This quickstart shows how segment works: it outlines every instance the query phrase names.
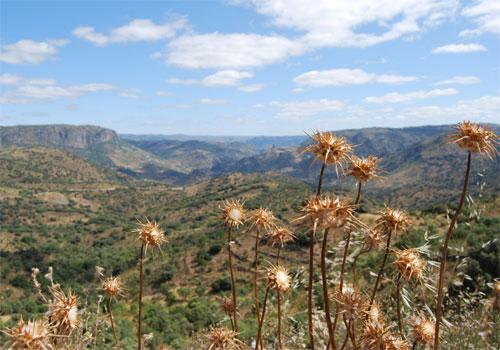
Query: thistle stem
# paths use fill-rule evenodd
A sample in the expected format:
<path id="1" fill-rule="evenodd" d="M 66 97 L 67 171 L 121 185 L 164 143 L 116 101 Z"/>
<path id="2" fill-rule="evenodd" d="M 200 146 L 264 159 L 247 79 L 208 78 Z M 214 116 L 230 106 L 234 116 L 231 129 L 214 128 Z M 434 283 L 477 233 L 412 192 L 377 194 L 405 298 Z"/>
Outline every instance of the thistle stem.
<path id="1" fill-rule="evenodd" d="M 355 201 L 355 205 L 359 204 L 361 192 L 362 186 L 362 182 L 360 181 L 358 181 L 358 188 L 357 195 Z"/>
<path id="2" fill-rule="evenodd" d="M 328 292 L 328 283 L 326 269 L 326 260 L 327 240 L 329 229 L 326 229 L 324 233 L 322 245 L 321 256 L 321 272 L 322 276 L 323 296 L 324 309 L 327 326 L 329 335 L 329 339 L 332 349 L 336 349 L 335 340 L 335 336 L 331 318 L 330 313 L 330 306 Z"/>
<path id="3" fill-rule="evenodd" d="M 375 284 L 371 297 L 369 306 L 369 310 L 370 310 L 375 298 L 378 288 L 385 266 L 390 250 L 391 239 L 392 235 L 392 230 L 387 231 L 387 240 L 386 247 L 383 259 Z"/>
<path id="4" fill-rule="evenodd" d="M 313 229 L 310 233 L 309 266 L 308 292 L 308 330 L 310 345 L 310 349 L 314 350 L 314 341 L 313 320 L 312 316 L 313 310 L 313 302 L 312 297 L 313 279 L 314 257 L 314 242 L 315 230 Z"/>
<path id="5" fill-rule="evenodd" d="M 451 221 L 446 235 L 441 254 L 440 266 L 438 284 L 438 292 L 436 304 L 436 311 L 435 316 L 436 320 L 435 324 L 434 345 L 434 350 L 439 350 L 439 340 L 440 326 L 442 315 L 442 306 L 444 295 L 444 278 L 448 249 L 448 245 L 455 228 L 456 223 L 461 210 L 462 209 L 467 191 L 471 167 L 472 152 L 468 152 L 467 166 L 461 195 L 458 207 Z"/>
<path id="6" fill-rule="evenodd" d="M 144 276 L 143 269 L 145 250 L 145 245 L 143 244 L 142 243 L 141 248 L 139 264 L 140 276 L 139 297 L 138 314 L 137 337 L 137 349 L 140 350 L 142 349 L 142 302 L 143 292 Z"/>
<path id="7" fill-rule="evenodd" d="M 281 294 L 279 290 L 277 292 L 277 302 L 278 322 L 278 349 L 282 350 L 282 338 L 281 319 Z"/>
<path id="8" fill-rule="evenodd" d="M 107 304 L 108 312 L 112 330 L 112 332 L 114 339 L 117 350 L 118 348 L 119 350 L 120 346 L 117 335 L 116 334 L 115 326 L 113 317 L 112 312 L 111 302 L 111 298 L 108 298 Z"/>
<path id="9" fill-rule="evenodd" d="M 267 302 L 268 298 L 269 290 L 271 288 L 267 287 L 265 294 L 263 306 L 262 311 L 262 316 L 261 316 L 259 321 L 258 332 L 256 342 L 256 346 L 255 350 L 258 350 L 261 341 L 262 335 L 262 326 L 264 321 L 266 309 Z"/>
<path id="10" fill-rule="evenodd" d="M 254 269 L 254 289 L 255 305 L 257 322 L 259 321 L 260 313 L 259 299 L 258 290 L 258 259 L 259 237 L 259 228 L 257 228 L 256 239 L 255 244 L 255 248 Z"/>
<path id="11" fill-rule="evenodd" d="M 231 283 L 232 291 L 233 313 L 234 328 L 233 330 L 237 332 L 238 331 L 237 320 L 237 304 L 236 289 L 234 272 L 232 262 L 231 241 L 231 237 L 232 229 L 233 228 L 229 227 L 227 232 L 228 256 L 228 262 L 230 271 Z"/>
<path id="12" fill-rule="evenodd" d="M 405 337 L 403 332 L 403 328 L 401 314 L 401 274 L 399 274 L 397 280 L 396 285 L 397 283 L 397 314 L 398 326 L 400 334 L 400 336 L 404 339 Z"/>

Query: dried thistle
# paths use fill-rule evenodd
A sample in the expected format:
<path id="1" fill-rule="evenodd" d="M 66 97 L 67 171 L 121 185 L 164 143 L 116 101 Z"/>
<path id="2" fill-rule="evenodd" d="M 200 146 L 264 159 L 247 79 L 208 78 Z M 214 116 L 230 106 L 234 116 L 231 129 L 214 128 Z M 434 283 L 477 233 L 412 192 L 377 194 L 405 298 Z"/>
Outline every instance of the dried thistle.
<path id="1" fill-rule="evenodd" d="M 388 327 L 382 322 L 371 320 L 367 320 L 369 321 L 364 322 L 361 329 L 360 342 L 362 349 L 371 350 L 377 350 L 384 349 L 387 342 L 387 339 L 390 335 L 390 328 Z"/>
<path id="2" fill-rule="evenodd" d="M 25 322 L 21 319 L 16 327 L 6 329 L 2 331 L 9 339 L 8 349 L 14 349 L 41 350 L 52 349 L 49 340 L 51 334 L 49 326 L 44 320 L 36 320 Z"/>
<path id="3" fill-rule="evenodd" d="M 271 265 L 267 270 L 267 279 L 269 288 L 281 292 L 287 292 L 291 287 L 291 279 L 289 274 L 286 268 L 280 265 Z"/>
<path id="4" fill-rule="evenodd" d="M 336 171 L 338 165 L 343 169 L 343 164 L 347 162 L 350 159 L 353 146 L 348 143 L 345 137 L 337 136 L 329 132 L 318 132 L 309 137 L 313 140 L 313 143 L 305 148 L 304 152 L 312 153 L 315 157 L 316 160 L 326 165 L 335 165 Z"/>
<path id="5" fill-rule="evenodd" d="M 333 293 L 332 298 L 337 304 L 338 309 L 338 313 L 343 313 L 348 319 L 357 318 L 360 316 L 365 314 L 368 305 L 367 300 L 363 297 L 359 291 L 347 286 L 343 286 L 342 290 L 338 289 Z"/>
<path id="6" fill-rule="evenodd" d="M 230 330 L 225 327 L 212 327 L 206 337 L 210 344 L 207 350 L 238 350 L 243 349 L 243 343 L 237 339 L 237 332 Z"/>
<path id="7" fill-rule="evenodd" d="M 138 228 L 133 231 L 138 233 L 138 239 L 141 241 L 145 248 L 146 251 L 149 246 L 151 246 L 154 248 L 161 248 L 161 245 L 167 241 L 167 239 L 164 232 L 156 222 L 150 222 L 148 219 L 145 223 L 139 222 Z"/>
<path id="8" fill-rule="evenodd" d="M 495 157 L 497 152 L 496 147 L 498 137 L 495 132 L 491 129 L 469 121 L 464 121 L 457 124 L 454 132 L 449 135 L 449 142 L 458 144 L 457 145 L 461 148 L 473 153 L 475 152 L 486 155 L 491 159 Z"/>
<path id="9" fill-rule="evenodd" d="M 253 224 L 259 228 L 262 228 L 268 232 L 277 225 L 274 223 L 276 222 L 276 218 L 272 212 L 268 209 L 263 208 L 259 208 L 259 209 L 254 210 L 251 215 L 251 219 L 253 222 Z"/>
<path id="10" fill-rule="evenodd" d="M 284 227 L 277 227 L 269 232 L 268 235 L 269 243 L 273 246 L 278 245 L 282 247 L 286 244 L 293 241 L 295 238 L 295 236 L 291 231 Z"/>
<path id="11" fill-rule="evenodd" d="M 352 176 L 360 182 L 365 182 L 377 176 L 377 172 L 380 170 L 377 167 L 379 160 L 378 158 L 373 156 L 369 156 L 366 158 L 360 158 L 352 155 L 351 160 L 351 166 L 349 170 L 348 175 Z"/>
<path id="12" fill-rule="evenodd" d="M 222 209 L 221 207 L 222 213 L 222 217 L 225 224 L 229 227 L 236 227 L 236 228 L 240 225 L 244 223 L 246 214 L 242 203 L 238 200 L 228 200 L 224 202 Z"/>
<path id="13" fill-rule="evenodd" d="M 394 263 L 398 272 L 407 280 L 409 281 L 413 279 L 418 282 L 422 280 L 427 264 L 425 260 L 421 258 L 417 250 L 413 249 L 407 249 L 403 250 L 395 250 L 396 259 Z"/>
<path id="14" fill-rule="evenodd" d="M 380 248 L 383 246 L 385 239 L 383 232 L 382 232 L 378 229 L 370 229 L 365 232 L 365 235 L 363 241 L 364 245 L 371 250 Z"/>
<path id="15" fill-rule="evenodd" d="M 122 281 L 117 277 L 109 277 L 102 281 L 101 287 L 107 297 L 112 298 L 123 297 L 125 292 Z"/>
<path id="16" fill-rule="evenodd" d="M 379 218 L 376 221 L 377 227 L 381 227 L 391 232 L 400 231 L 405 231 L 408 226 L 410 222 L 408 215 L 403 211 L 398 209 L 393 209 L 386 207 L 380 214 Z"/>
<path id="17" fill-rule="evenodd" d="M 49 303 L 47 315 L 51 329 L 54 329 L 54 333 L 58 335 L 69 335 L 72 331 L 74 329 L 79 327 L 81 323 L 79 319 L 78 304 L 78 297 L 71 292 L 69 289 L 66 295 L 59 285 L 55 285 L 49 288 L 53 298 Z"/>
<path id="18" fill-rule="evenodd" d="M 412 327 L 412 337 L 416 342 L 424 344 L 432 344 L 434 341 L 435 326 L 435 322 L 428 318 L 421 316 L 417 316 L 411 321 Z"/>
<path id="19" fill-rule="evenodd" d="M 235 309 L 235 306 L 233 302 L 232 298 L 227 298 L 229 297 L 224 296 L 221 301 L 220 306 L 223 311 L 226 315 L 230 316 L 234 313 Z"/>
<path id="20" fill-rule="evenodd" d="M 404 340 L 393 336 L 388 336 L 384 338 L 384 343 L 382 348 L 385 350 L 410 350 L 411 346 Z"/>
<path id="21" fill-rule="evenodd" d="M 318 228 L 338 228 L 355 222 L 354 216 L 355 206 L 350 204 L 349 202 L 338 197 L 325 195 L 321 196 L 314 196 L 307 200 L 301 209 L 302 215 L 294 221 L 306 222 L 312 225 L 314 229 Z"/>

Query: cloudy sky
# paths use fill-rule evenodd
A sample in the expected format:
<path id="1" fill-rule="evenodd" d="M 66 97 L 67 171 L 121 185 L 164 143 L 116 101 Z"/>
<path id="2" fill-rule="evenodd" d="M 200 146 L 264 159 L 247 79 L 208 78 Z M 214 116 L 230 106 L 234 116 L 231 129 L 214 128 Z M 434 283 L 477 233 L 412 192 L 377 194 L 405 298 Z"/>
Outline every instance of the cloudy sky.
<path id="1" fill-rule="evenodd" d="M 1 0 L 0 125 L 61 123 L 102 125 L 124 133 L 231 135 L 289 135 L 317 129 L 337 129 L 383 126 L 393 127 L 452 123 L 464 119 L 500 123 L 500 0 L 482 0 L 467 2 L 455 0 L 314 0 L 128 1 L 33 1 Z"/>

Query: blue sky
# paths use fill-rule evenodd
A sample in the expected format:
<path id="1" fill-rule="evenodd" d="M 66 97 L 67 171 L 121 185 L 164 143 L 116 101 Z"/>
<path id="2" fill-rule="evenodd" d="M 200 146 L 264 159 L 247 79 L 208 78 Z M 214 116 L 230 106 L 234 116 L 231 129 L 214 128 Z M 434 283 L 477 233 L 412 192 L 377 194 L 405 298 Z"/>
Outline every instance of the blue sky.
<path id="1" fill-rule="evenodd" d="M 500 2 L 489 0 L 462 2 L 455 0 L 368 0 L 346 1 L 324 0 L 142 1 L 10 1 L 1 1 L 0 64 L 0 125 L 61 123 L 102 125 L 124 133 L 231 135 L 293 135 L 317 129 L 340 129 L 379 126 L 393 127 L 453 123 L 464 119 L 500 123 Z"/>

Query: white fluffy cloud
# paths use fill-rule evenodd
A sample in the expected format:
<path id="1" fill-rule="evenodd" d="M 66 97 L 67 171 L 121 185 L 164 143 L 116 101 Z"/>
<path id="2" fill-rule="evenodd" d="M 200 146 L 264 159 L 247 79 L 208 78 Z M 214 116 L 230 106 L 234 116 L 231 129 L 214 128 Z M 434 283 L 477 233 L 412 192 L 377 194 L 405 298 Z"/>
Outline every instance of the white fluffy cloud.
<path id="1" fill-rule="evenodd" d="M 253 34 L 233 34 L 211 33 L 210 34 L 190 35 L 186 35 L 175 38 L 169 43 L 169 50 L 166 56 L 167 62 L 171 64 L 187 68 L 202 69 L 202 68 L 233 69 L 252 68 L 274 63 L 281 61 L 292 55 L 303 52 L 303 47 L 298 43 L 281 36 L 269 36 Z"/>
<path id="2" fill-rule="evenodd" d="M 167 83 L 171 84 L 186 85 L 202 85 L 210 87 L 225 86 L 235 86 L 240 85 L 242 80 L 247 79 L 253 77 L 253 73 L 245 71 L 229 70 L 221 70 L 207 76 L 202 79 L 185 79 L 173 78 L 167 79 Z"/>
<path id="3" fill-rule="evenodd" d="M 54 40 L 43 42 L 37 42 L 30 40 L 20 40 L 13 44 L 2 45 L 0 52 L 0 62 L 12 64 L 35 64 L 43 62 L 58 53 L 58 48 L 66 45 L 69 41 L 60 39 L 62 40 Z"/>
<path id="4" fill-rule="evenodd" d="M 247 85 L 243 85 L 239 87 L 238 86 L 238 90 L 249 93 L 260 91 L 266 87 L 266 84 L 249 84 Z"/>
<path id="5" fill-rule="evenodd" d="M 180 30 L 187 26 L 187 21 L 183 19 L 176 20 L 172 22 L 158 25 L 147 19 L 135 19 L 123 26 L 114 28 L 107 34 L 96 32 L 93 27 L 83 26 L 76 28 L 72 33 L 77 37 L 86 40 L 98 46 L 102 46 L 113 43 L 141 42 L 142 41 L 154 41 L 171 38 Z"/>
<path id="6" fill-rule="evenodd" d="M 19 84 L 28 85 L 53 85 L 57 82 L 53 79 L 41 79 L 37 78 L 33 79 L 27 79 L 21 76 L 7 73 L 4 73 L 0 75 L 0 85 L 21 85 Z"/>
<path id="7" fill-rule="evenodd" d="M 279 108 L 277 115 L 280 117 L 290 119 L 300 119 L 306 117 L 314 116 L 324 112 L 338 111 L 343 109 L 346 106 L 343 102 L 331 99 L 319 99 L 315 100 L 295 101 L 275 101 L 271 103 L 271 106 Z"/>
<path id="8" fill-rule="evenodd" d="M 450 44 L 438 47 L 433 49 L 432 52 L 434 54 L 451 53 L 455 54 L 475 52 L 482 52 L 487 51 L 486 47 L 480 44 L 474 43 L 471 43 L 467 44 Z"/>
<path id="9" fill-rule="evenodd" d="M 462 11 L 462 15 L 471 19 L 478 27 L 477 29 L 468 30 L 461 32 L 462 36 L 466 36 L 471 34 L 492 33 L 500 36 L 500 2 L 497 0 L 477 0 L 473 5 L 465 7 Z"/>
<path id="10" fill-rule="evenodd" d="M 365 102 L 381 104 L 386 103 L 397 103 L 410 102 L 416 100 L 428 99 L 434 97 L 455 95 L 458 94 L 458 90 L 451 88 L 445 89 L 435 89 L 428 91 L 421 90 L 407 93 L 400 93 L 396 92 L 388 93 L 384 95 L 376 97 L 366 97 L 364 100 Z"/>
<path id="11" fill-rule="evenodd" d="M 449 79 L 437 82 L 434 85 L 438 86 L 443 85 L 470 85 L 479 84 L 481 80 L 477 77 L 473 76 L 455 76 Z"/>
<path id="12" fill-rule="evenodd" d="M 198 101 L 202 104 L 209 105 L 219 105 L 226 104 L 227 102 L 226 100 L 220 99 L 202 98 Z"/>
<path id="13" fill-rule="evenodd" d="M 415 81 L 419 78 L 412 76 L 405 76 L 369 73 L 360 69 L 331 69 L 333 70 L 312 71 L 301 74 L 293 79 L 296 84 L 300 86 L 318 87 L 325 86 L 341 86 L 372 83 L 391 84 L 397 84 Z"/>

